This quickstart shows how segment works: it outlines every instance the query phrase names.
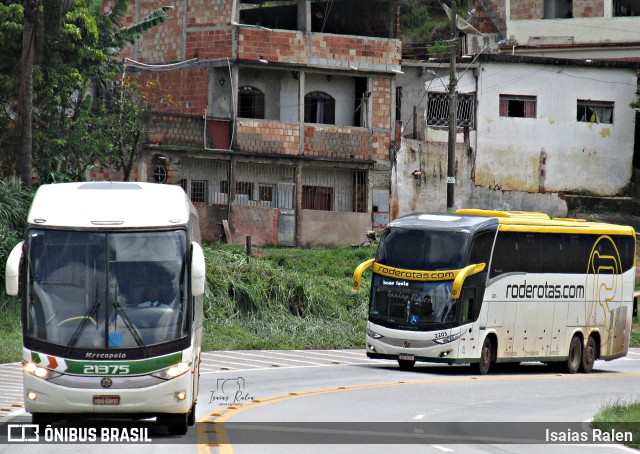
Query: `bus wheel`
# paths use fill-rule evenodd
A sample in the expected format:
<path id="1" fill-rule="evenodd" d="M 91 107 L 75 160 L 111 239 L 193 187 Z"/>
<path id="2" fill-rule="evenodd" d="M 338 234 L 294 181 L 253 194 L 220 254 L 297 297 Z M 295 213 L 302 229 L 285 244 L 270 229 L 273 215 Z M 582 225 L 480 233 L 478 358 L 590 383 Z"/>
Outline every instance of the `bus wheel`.
<path id="1" fill-rule="evenodd" d="M 585 348 L 582 353 L 582 371 L 585 373 L 589 373 L 593 370 L 596 358 L 596 343 L 594 338 L 591 335 L 588 339 L 587 344 Z"/>
<path id="2" fill-rule="evenodd" d="M 491 363 L 492 353 L 492 346 L 490 338 L 486 337 L 483 343 L 481 351 L 480 358 L 478 363 L 474 363 L 474 369 L 476 374 L 482 375 L 486 375 L 489 371 Z"/>
<path id="3" fill-rule="evenodd" d="M 170 435 L 185 435 L 188 430 L 188 413 L 183 414 L 165 414 L 158 417 L 158 423 L 166 426 L 168 431 Z"/>
<path id="4" fill-rule="evenodd" d="M 41 426 L 51 425 L 54 421 L 54 419 L 51 413 L 33 413 L 32 416 L 32 422 L 33 424 L 37 424 Z"/>
<path id="5" fill-rule="evenodd" d="M 568 354 L 568 358 L 566 364 L 566 369 L 569 374 L 573 374 L 577 372 L 581 366 L 582 358 L 582 347 L 580 337 L 574 336 L 571 341 Z"/>
<path id="6" fill-rule="evenodd" d="M 196 420 L 195 416 L 196 412 L 196 403 L 194 402 L 189 413 L 188 414 L 188 424 L 189 426 L 193 426 L 195 424 Z"/>
<path id="7" fill-rule="evenodd" d="M 414 360 L 400 360 L 399 358 L 398 362 L 400 369 L 405 370 L 409 370 L 413 369 L 414 366 L 416 361 Z"/>

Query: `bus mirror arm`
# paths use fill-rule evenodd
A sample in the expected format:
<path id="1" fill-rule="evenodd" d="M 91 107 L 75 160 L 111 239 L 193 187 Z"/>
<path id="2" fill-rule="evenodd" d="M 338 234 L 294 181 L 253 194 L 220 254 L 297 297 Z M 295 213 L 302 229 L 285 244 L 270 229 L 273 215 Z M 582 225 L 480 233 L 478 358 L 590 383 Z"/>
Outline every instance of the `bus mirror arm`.
<path id="1" fill-rule="evenodd" d="M 200 245 L 196 242 L 192 242 L 191 267 L 191 290 L 193 296 L 200 296 L 204 294 L 205 288 L 206 273 L 204 253 Z"/>
<path id="2" fill-rule="evenodd" d="M 453 283 L 452 288 L 451 295 L 452 299 L 458 299 L 461 295 L 461 291 L 464 281 L 467 277 L 481 272 L 485 269 L 486 265 L 484 262 L 479 264 L 474 264 L 467 266 L 461 270 L 456 276 Z"/>
<path id="3" fill-rule="evenodd" d="M 361 288 L 362 275 L 364 271 L 373 265 L 375 259 L 371 259 L 362 263 L 358 266 L 354 272 L 353 277 L 353 286 L 354 290 L 359 291 Z"/>
<path id="4" fill-rule="evenodd" d="M 20 241 L 12 250 L 6 262 L 5 285 L 6 293 L 11 296 L 17 296 L 19 292 L 19 267 L 22 255 L 24 241 Z"/>

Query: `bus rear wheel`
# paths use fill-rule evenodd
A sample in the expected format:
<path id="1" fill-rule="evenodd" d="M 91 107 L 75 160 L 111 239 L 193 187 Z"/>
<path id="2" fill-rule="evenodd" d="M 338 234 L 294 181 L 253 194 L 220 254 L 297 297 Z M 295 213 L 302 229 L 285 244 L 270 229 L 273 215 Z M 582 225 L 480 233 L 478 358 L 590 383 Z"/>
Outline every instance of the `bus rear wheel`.
<path id="1" fill-rule="evenodd" d="M 413 369 L 414 366 L 416 361 L 414 360 L 400 360 L 399 358 L 398 362 L 400 369 L 405 370 L 409 370 Z"/>
<path id="2" fill-rule="evenodd" d="M 597 350 L 595 339 L 591 336 L 590 336 L 584 349 L 582 353 L 582 371 L 585 373 L 589 373 L 593 370 L 596 358 Z"/>
<path id="3" fill-rule="evenodd" d="M 569 374 L 575 374 L 579 369 L 581 365 L 582 361 L 582 343 L 579 337 L 574 336 L 571 341 L 569 348 L 568 357 L 566 364 L 566 369 Z"/>

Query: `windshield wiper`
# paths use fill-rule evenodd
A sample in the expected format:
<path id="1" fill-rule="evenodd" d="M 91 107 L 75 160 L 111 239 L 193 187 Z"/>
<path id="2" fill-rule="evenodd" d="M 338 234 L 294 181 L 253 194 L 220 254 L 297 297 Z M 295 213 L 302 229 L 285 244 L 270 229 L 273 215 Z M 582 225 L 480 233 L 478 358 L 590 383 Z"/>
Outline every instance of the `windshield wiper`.
<path id="1" fill-rule="evenodd" d="M 128 329 L 138 346 L 143 350 L 145 357 L 149 357 L 148 351 L 137 330 L 127 315 L 125 311 L 119 302 L 115 301 L 113 304 L 116 314 L 120 316 L 124 323 L 127 329 Z"/>
<path id="2" fill-rule="evenodd" d="M 97 300 L 97 295 L 94 303 L 85 314 L 80 324 L 78 325 L 65 349 L 65 357 L 69 354 L 71 349 L 75 346 L 80 336 L 88 324 L 92 319 L 93 316 L 97 314 L 100 304 Z M 95 320 L 96 325 L 98 320 Z"/>

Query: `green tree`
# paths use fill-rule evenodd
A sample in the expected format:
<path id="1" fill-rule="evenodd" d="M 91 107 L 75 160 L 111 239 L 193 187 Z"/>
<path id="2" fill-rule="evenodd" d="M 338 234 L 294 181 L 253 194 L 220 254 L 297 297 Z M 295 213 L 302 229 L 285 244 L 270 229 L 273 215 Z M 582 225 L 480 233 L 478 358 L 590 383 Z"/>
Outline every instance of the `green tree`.
<path id="1" fill-rule="evenodd" d="M 0 103 L 2 107 L 0 111 L 0 170 L 2 175 L 19 173 L 26 187 L 30 187 L 32 166 L 43 182 L 65 179 L 82 179 L 87 168 L 97 160 L 109 160 L 107 155 L 111 150 L 100 131 L 107 115 L 101 94 L 106 93 L 112 80 L 122 72 L 122 65 L 117 57 L 122 50 L 141 36 L 143 32 L 165 21 L 169 7 L 159 8 L 140 22 L 126 27 L 122 26 L 129 4 L 129 0 L 116 0 L 112 9 L 107 15 L 100 12 L 101 0 L 59 0 L 0 0 L 0 24 L 2 35 L 0 42 Z"/>
<path id="2" fill-rule="evenodd" d="M 150 99 L 158 99 L 167 104 L 173 103 L 170 95 L 163 93 L 161 86 L 154 82 L 148 82 L 142 85 L 131 77 L 127 77 L 115 84 L 108 105 L 108 113 L 103 129 L 108 138 L 110 151 L 107 157 L 106 163 L 116 169 L 122 171 L 124 181 L 129 181 L 135 162 L 140 154 L 140 147 L 146 138 L 145 125 L 150 107 Z"/>

